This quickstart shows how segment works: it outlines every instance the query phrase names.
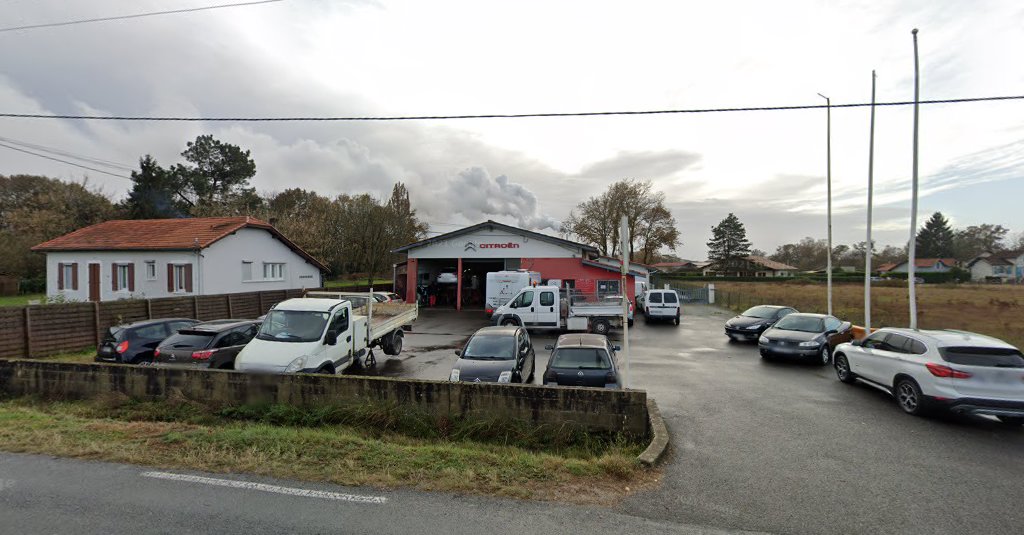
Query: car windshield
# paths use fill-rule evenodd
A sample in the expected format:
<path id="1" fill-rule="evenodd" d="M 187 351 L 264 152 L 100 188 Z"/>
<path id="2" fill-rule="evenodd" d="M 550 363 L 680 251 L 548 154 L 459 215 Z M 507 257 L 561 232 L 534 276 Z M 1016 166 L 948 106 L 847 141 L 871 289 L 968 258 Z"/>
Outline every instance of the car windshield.
<path id="1" fill-rule="evenodd" d="M 475 336 L 471 338 L 462 354 L 462 358 L 470 359 L 493 360 L 510 360 L 514 358 L 515 341 L 513 337 L 505 336 L 494 336 L 484 335 L 482 336 Z"/>
<path id="2" fill-rule="evenodd" d="M 172 335 L 163 341 L 159 346 L 173 349 L 188 348 L 205 348 L 213 341 L 216 333 L 211 332 L 183 330 L 177 333 Z"/>
<path id="3" fill-rule="evenodd" d="M 555 354 L 552 358 L 551 366 L 559 368 L 586 369 L 599 369 L 604 370 L 612 368 L 605 350 L 597 348 L 562 348 L 557 350 Z"/>
<path id="4" fill-rule="evenodd" d="M 774 329 L 817 333 L 824 332 L 823 323 L 822 318 L 803 316 L 789 315 L 775 324 Z"/>
<path id="5" fill-rule="evenodd" d="M 770 319 L 774 317 L 778 309 L 766 306 L 755 306 L 744 311 L 741 315 L 747 317 L 763 319 Z"/>
<path id="6" fill-rule="evenodd" d="M 257 338 L 264 340 L 271 340 L 285 342 L 313 342 L 319 340 L 323 333 L 329 317 L 328 312 L 300 311 L 273 310 L 268 313 Z"/>
<path id="7" fill-rule="evenodd" d="M 1024 357 L 1019 350 L 1007 348 L 971 347 L 943 347 L 938 349 L 943 359 L 949 363 L 972 366 L 1018 368 L 1024 368 Z"/>

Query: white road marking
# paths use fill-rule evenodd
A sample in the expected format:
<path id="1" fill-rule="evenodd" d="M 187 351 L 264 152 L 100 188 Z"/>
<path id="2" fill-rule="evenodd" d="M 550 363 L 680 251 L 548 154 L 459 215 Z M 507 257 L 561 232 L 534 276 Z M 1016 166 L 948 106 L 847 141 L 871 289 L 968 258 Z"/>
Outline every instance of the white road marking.
<path id="1" fill-rule="evenodd" d="M 318 498 L 350 502 L 373 504 L 383 504 L 387 502 L 387 498 L 382 496 L 365 496 L 279 486 L 253 482 L 211 478 L 199 476 L 161 472 L 142 472 L 140 476 L 152 478 L 203 484 L 252 490 L 304 497 Z"/>

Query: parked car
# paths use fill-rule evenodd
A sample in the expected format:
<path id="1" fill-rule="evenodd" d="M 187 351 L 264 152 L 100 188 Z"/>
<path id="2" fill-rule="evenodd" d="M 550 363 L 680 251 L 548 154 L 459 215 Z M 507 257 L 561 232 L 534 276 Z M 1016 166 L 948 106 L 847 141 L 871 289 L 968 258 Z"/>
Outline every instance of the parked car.
<path id="1" fill-rule="evenodd" d="M 835 350 L 835 368 L 838 379 L 847 384 L 861 381 L 891 393 L 904 413 L 920 415 L 935 409 L 945 409 L 953 412 L 995 416 L 1006 424 L 1024 425 L 1024 356 L 1019 349 L 998 339 L 962 331 L 943 331 L 882 328 L 862 340 L 841 344 Z"/>
<path id="2" fill-rule="evenodd" d="M 528 383 L 533 380 L 535 369 L 535 353 L 527 330 L 520 326 L 499 326 L 482 328 L 472 335 L 462 350 L 456 350 L 457 359 L 450 374 L 450 381 L 476 382 Z"/>
<path id="3" fill-rule="evenodd" d="M 833 316 L 820 314 L 800 313 L 792 313 L 779 320 L 759 337 L 759 348 L 762 358 L 770 358 L 776 356 L 805 358 L 813 360 L 822 366 L 829 363 L 832 350 L 838 344 L 852 340 L 852 325 L 848 322 L 844 322 Z"/>
<path id="4" fill-rule="evenodd" d="M 739 315 L 728 320 L 725 325 L 725 334 L 733 341 L 740 339 L 749 340 L 757 340 L 762 333 L 783 317 L 798 312 L 795 308 L 774 305 L 759 305 L 748 309 Z"/>
<path id="5" fill-rule="evenodd" d="M 645 293 L 644 298 L 644 310 L 645 322 L 649 322 L 656 319 L 661 320 L 672 320 L 677 326 L 680 322 L 680 317 L 681 313 L 678 295 L 674 290 L 663 290 L 650 290 Z"/>
<path id="6" fill-rule="evenodd" d="M 154 363 L 163 366 L 221 369 L 234 369 L 234 359 L 247 343 L 253 339 L 259 330 L 261 322 L 254 320 L 220 320 L 201 323 L 180 330 L 160 343 L 154 353 Z"/>
<path id="7" fill-rule="evenodd" d="M 95 359 L 98 362 L 114 362 L 132 364 L 152 361 L 154 351 L 162 341 L 179 330 L 198 324 L 199 320 L 182 318 L 147 320 L 111 327 L 107 330 L 98 347 Z"/>
<path id="8" fill-rule="evenodd" d="M 611 344 L 606 336 L 593 334 L 582 334 L 573 333 L 560 336 L 554 345 L 545 346 L 551 353 L 543 378 L 543 384 L 547 385 L 596 387 L 605 388 L 619 388 L 620 384 L 618 376 L 616 353 L 619 347 Z"/>

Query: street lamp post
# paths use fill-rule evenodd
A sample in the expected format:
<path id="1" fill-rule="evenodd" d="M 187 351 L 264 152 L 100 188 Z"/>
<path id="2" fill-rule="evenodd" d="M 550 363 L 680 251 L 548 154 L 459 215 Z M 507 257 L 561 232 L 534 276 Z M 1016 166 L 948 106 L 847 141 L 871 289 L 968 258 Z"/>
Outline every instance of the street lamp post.
<path id="1" fill-rule="evenodd" d="M 873 248 L 872 232 L 873 184 L 874 143 L 875 121 L 876 74 L 873 69 L 872 74 L 872 89 L 870 123 L 868 183 L 866 251 L 865 256 L 865 313 L 864 317 L 866 334 L 871 334 L 871 279 Z"/>
<path id="2" fill-rule="evenodd" d="M 915 72 L 914 85 L 913 132 L 912 191 L 910 240 L 908 247 L 908 276 L 910 329 L 917 329 L 916 281 L 915 283 L 917 219 L 918 201 L 918 158 L 919 104 L 919 74 L 917 28 L 912 30 L 914 49 L 914 68 Z"/>
<path id="3" fill-rule="evenodd" d="M 818 93 L 819 96 L 826 100 L 827 112 L 827 217 L 827 263 L 826 267 L 827 273 L 827 313 L 832 316 L 833 310 L 832 287 L 832 192 L 831 169 L 831 113 L 830 99 L 822 94 Z"/>

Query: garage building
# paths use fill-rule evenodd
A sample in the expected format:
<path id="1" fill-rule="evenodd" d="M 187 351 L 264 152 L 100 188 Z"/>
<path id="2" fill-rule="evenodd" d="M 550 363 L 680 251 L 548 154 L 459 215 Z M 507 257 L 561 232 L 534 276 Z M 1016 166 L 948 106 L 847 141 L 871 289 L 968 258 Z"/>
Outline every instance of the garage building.
<path id="1" fill-rule="evenodd" d="M 600 256 L 596 247 L 492 221 L 488 221 L 404 246 L 392 252 L 407 254 L 407 261 L 395 267 L 395 291 L 412 303 L 417 297 L 417 288 L 426 287 L 436 296 L 437 306 L 483 309 L 487 273 L 508 270 L 539 271 L 543 280 L 559 279 L 564 285 L 588 294 L 621 295 L 620 260 Z M 635 281 L 647 281 L 648 271 L 644 265 L 631 263 L 626 288 L 627 295 L 635 302 Z"/>

